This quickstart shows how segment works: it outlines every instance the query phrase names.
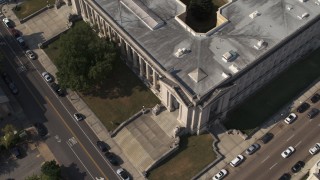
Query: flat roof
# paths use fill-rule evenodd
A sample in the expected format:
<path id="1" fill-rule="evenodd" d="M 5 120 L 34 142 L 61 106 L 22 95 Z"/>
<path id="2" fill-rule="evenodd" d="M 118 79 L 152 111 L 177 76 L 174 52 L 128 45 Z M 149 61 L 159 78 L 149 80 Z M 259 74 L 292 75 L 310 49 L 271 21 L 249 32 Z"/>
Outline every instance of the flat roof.
<path id="1" fill-rule="evenodd" d="M 320 6 L 316 5 L 314 1 L 308 1 L 303 3 L 298 0 L 239 0 L 221 7 L 221 14 L 230 21 L 216 32 L 211 35 L 206 37 L 194 36 L 183 27 L 174 17 L 184 12 L 185 8 L 181 3 L 174 0 L 139 0 L 139 4 L 135 1 L 135 7 L 141 3 L 144 5 L 139 13 L 145 16 L 149 14 L 153 17 L 143 17 L 154 22 L 161 22 L 158 18 L 165 22 L 161 27 L 153 30 L 148 27 L 141 17 L 137 16 L 134 9 L 129 9 L 119 1 L 111 0 L 95 0 L 96 3 L 108 14 L 141 46 L 169 73 L 192 94 L 200 97 L 215 88 L 229 76 L 237 73 L 256 60 L 260 56 L 276 45 L 282 40 L 295 32 L 295 31 L 320 14 Z M 176 52 L 183 47 L 190 51 L 179 57 L 176 56 Z M 223 55 L 231 59 L 222 59 Z M 267 43 L 267 46 L 263 46 L 263 43 Z M 148 12 L 145 8 L 149 8 Z"/>

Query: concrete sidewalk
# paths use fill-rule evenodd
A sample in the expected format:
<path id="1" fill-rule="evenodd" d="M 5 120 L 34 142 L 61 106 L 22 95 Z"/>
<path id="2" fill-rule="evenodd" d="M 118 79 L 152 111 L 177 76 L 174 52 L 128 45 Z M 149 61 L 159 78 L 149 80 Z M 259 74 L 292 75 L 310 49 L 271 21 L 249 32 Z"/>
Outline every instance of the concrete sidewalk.
<path id="1" fill-rule="evenodd" d="M 14 4 L 7 4 L 2 7 L 2 11 L 4 15 L 14 21 L 16 26 L 15 28 L 22 32 L 24 38 L 29 48 L 35 52 L 38 56 L 38 60 L 41 64 L 44 69 L 52 75 L 55 76 L 57 70 L 55 66 L 43 50 L 38 48 L 38 44 L 48 39 L 62 31 L 66 29 L 67 15 L 72 12 L 71 8 L 65 5 L 58 9 L 53 8 L 49 9 L 26 22 L 21 24 L 11 9 L 16 5 Z M 87 117 L 85 121 L 92 130 L 100 140 L 104 141 L 111 147 L 111 151 L 120 156 L 124 163 L 121 166 L 130 172 L 130 173 L 134 179 L 145 179 L 132 165 L 124 154 L 114 141 L 110 136 L 108 131 L 96 116 L 82 99 L 78 96 L 76 92 L 68 91 L 67 99 L 68 99 L 77 111 L 83 114 Z"/>

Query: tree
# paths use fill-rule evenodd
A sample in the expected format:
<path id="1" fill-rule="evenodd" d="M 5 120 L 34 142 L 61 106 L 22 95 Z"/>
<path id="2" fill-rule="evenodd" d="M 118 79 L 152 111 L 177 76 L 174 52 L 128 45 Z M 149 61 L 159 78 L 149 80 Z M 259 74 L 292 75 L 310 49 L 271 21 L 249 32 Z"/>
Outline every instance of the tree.
<path id="1" fill-rule="evenodd" d="M 15 132 L 16 132 L 16 128 L 12 125 L 10 124 L 8 124 L 3 128 L 1 130 L 4 135 L 1 140 L 3 141 L 1 142 L 5 147 L 7 149 L 11 147 L 11 146 L 17 142 L 18 138 L 18 137 Z"/>
<path id="2" fill-rule="evenodd" d="M 56 63 L 58 70 L 57 77 L 59 82 L 62 87 L 66 88 L 70 88 L 73 90 L 86 91 L 104 81 L 112 71 L 115 61 L 118 56 L 118 51 L 114 44 L 108 41 L 99 38 L 92 30 L 89 25 L 84 23 L 80 24 L 69 30 L 69 32 L 61 37 L 61 49 L 59 57 Z"/>
<path id="3" fill-rule="evenodd" d="M 46 161 L 41 167 L 41 171 L 44 175 L 48 177 L 48 179 L 57 180 L 62 178 L 60 178 L 61 176 L 61 167 L 57 164 L 55 160 L 51 160 L 53 161 Z"/>
<path id="4" fill-rule="evenodd" d="M 41 180 L 41 179 L 38 175 L 32 174 L 34 175 L 29 176 L 26 178 L 24 179 L 27 180 Z"/>
<path id="5" fill-rule="evenodd" d="M 202 21 L 209 18 L 213 12 L 214 7 L 212 1 L 210 0 L 191 0 L 189 5 L 188 10 L 192 15 L 192 16 L 196 18 L 197 20 Z"/>

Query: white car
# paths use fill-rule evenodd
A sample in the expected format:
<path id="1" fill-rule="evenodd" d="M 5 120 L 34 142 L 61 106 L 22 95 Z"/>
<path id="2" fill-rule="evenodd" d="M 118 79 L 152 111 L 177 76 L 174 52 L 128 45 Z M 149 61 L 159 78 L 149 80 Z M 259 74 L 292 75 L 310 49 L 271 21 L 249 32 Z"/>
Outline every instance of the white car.
<path id="1" fill-rule="evenodd" d="M 3 22 L 7 28 L 13 28 L 13 26 L 9 19 L 8 18 L 4 18 L 3 21 Z"/>
<path id="2" fill-rule="evenodd" d="M 316 143 L 314 147 L 313 145 L 313 147 L 309 149 L 309 153 L 312 155 L 315 155 L 318 151 L 319 153 L 320 147 L 320 143 Z"/>
<path id="3" fill-rule="evenodd" d="M 244 157 L 245 156 L 239 155 L 237 157 L 233 159 L 230 163 L 231 166 L 234 167 L 238 166 L 242 161 L 243 163 Z"/>
<path id="4" fill-rule="evenodd" d="M 46 81 L 47 82 L 49 83 L 53 81 L 53 80 L 49 73 L 47 72 L 43 72 L 42 75 L 43 77 Z"/>
<path id="5" fill-rule="evenodd" d="M 223 169 L 219 171 L 216 175 L 212 177 L 212 180 L 220 180 L 224 178 L 228 173 L 228 171 L 224 169 Z"/>
<path id="6" fill-rule="evenodd" d="M 122 168 L 118 168 L 120 169 L 117 169 L 116 173 L 119 175 L 122 180 L 130 180 L 130 177 L 127 171 L 126 171 Z"/>
<path id="7" fill-rule="evenodd" d="M 294 113 L 289 114 L 287 117 L 286 117 L 284 121 L 286 124 L 291 124 L 295 119 L 296 121 L 297 115 Z"/>
<path id="8" fill-rule="evenodd" d="M 33 60 L 36 59 L 35 53 L 33 51 L 29 50 L 28 50 L 24 53 L 26 53 L 27 57 Z"/>
<path id="9" fill-rule="evenodd" d="M 281 153 L 281 156 L 284 158 L 286 158 L 290 156 L 295 150 L 292 146 L 289 146 L 286 150 Z"/>

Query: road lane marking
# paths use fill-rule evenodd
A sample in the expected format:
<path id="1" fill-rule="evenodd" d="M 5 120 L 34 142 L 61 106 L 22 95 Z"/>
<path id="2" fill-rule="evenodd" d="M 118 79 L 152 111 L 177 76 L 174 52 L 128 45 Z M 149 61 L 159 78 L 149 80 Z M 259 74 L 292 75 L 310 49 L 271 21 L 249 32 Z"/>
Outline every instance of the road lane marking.
<path id="1" fill-rule="evenodd" d="M 260 163 L 264 163 L 270 156 L 269 155 Z"/>
<path id="2" fill-rule="evenodd" d="M 299 141 L 295 146 L 295 148 L 303 142 L 301 141 Z"/>
<path id="3" fill-rule="evenodd" d="M 270 167 L 270 170 L 275 166 L 279 163 L 276 163 Z"/>
<path id="4" fill-rule="evenodd" d="M 295 136 L 294 133 L 293 135 L 289 137 L 286 141 L 288 141 Z"/>
<path id="5" fill-rule="evenodd" d="M 57 114 L 65 126 L 75 138 L 83 150 L 87 155 L 100 172 L 106 179 L 108 179 L 107 177 L 102 170 L 98 165 L 93 158 L 89 153 L 82 143 L 79 141 L 78 140 L 78 139 L 74 132 L 70 127 L 65 121 L 60 114 L 57 109 L 56 109 L 46 95 L 45 98 L 46 100 Z"/>
<path id="6" fill-rule="evenodd" d="M 67 140 L 67 143 L 69 147 L 72 151 L 76 157 L 80 162 L 89 174 L 92 178 L 93 179 L 94 179 L 93 175 L 91 173 L 87 168 L 85 165 L 78 156 L 72 148 L 71 149 L 72 145 L 71 147 L 70 145 Z"/>

